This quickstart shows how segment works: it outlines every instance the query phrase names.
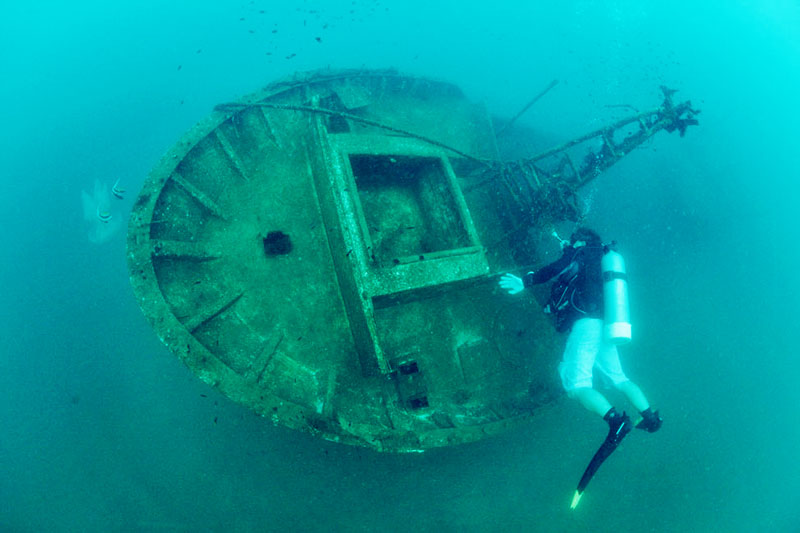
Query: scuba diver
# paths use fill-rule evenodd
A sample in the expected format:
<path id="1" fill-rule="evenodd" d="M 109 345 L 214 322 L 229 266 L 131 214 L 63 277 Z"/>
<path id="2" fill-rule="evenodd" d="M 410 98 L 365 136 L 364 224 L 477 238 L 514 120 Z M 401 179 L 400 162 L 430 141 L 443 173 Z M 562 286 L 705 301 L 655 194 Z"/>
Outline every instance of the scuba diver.
<path id="1" fill-rule="evenodd" d="M 597 369 L 640 411 L 642 418 L 635 427 L 653 433 L 661 427 L 662 420 L 657 411 L 652 410 L 647 399 L 639 387 L 626 376 L 621 367 L 616 345 L 630 340 L 630 327 L 627 304 L 627 286 L 623 259 L 609 246 L 604 246 L 599 235 L 589 228 L 580 227 L 572 235 L 569 242 L 562 241 L 563 253 L 559 259 L 534 272 L 528 272 L 523 278 L 507 273 L 500 280 L 500 286 L 513 295 L 533 286 L 556 278 L 551 288 L 551 299 L 544 311 L 555 314 L 555 325 L 558 332 L 569 332 L 559 370 L 562 383 L 569 397 L 577 399 L 584 407 L 602 417 L 609 424 L 609 433 L 581 479 L 573 503 L 573 509 L 595 471 L 632 429 L 632 422 L 626 413 L 617 411 L 600 391 L 593 388 L 593 369 Z"/>

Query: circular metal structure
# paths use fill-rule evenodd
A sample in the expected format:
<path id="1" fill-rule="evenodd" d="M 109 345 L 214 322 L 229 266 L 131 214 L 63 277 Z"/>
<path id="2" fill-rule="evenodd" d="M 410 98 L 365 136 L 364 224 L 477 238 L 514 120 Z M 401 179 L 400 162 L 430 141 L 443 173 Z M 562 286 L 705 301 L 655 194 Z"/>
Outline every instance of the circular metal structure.
<path id="1" fill-rule="evenodd" d="M 162 159 L 141 190 L 129 222 L 128 259 L 133 289 L 143 311 L 164 343 L 202 380 L 274 422 L 340 442 L 389 451 L 416 451 L 482 439 L 526 418 L 558 396 L 556 334 L 534 300 L 498 291 L 495 274 L 521 268 L 507 244 L 507 191 L 494 181 L 486 182 L 483 162 L 498 159 L 491 120 L 482 106 L 470 103 L 454 85 L 385 71 L 348 71 L 306 74 L 274 84 L 234 104 L 221 106 L 184 136 Z"/>

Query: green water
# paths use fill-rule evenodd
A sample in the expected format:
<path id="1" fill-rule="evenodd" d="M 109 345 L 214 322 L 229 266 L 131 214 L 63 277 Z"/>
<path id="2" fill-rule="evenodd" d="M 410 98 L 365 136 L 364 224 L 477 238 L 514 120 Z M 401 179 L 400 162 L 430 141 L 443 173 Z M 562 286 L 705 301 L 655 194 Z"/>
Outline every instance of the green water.
<path id="1" fill-rule="evenodd" d="M 0 222 L 3 226 L 0 373 L 0 531 L 653 531 L 800 531 L 800 483 L 796 324 L 798 288 L 796 125 L 800 119 L 800 6 L 793 1 L 731 2 L 585 2 L 439 2 L 253 2 L 227 5 L 205 2 L 156 3 L 56 2 L 6 5 L 0 18 L 0 55 L 3 132 L 0 136 Z M 101 245 L 90 243 L 79 196 L 98 179 L 112 184 L 118 177 L 130 192 L 113 214 L 123 219 L 146 174 L 168 147 L 217 103 L 232 100 L 292 71 L 329 67 L 388 67 L 454 82 L 498 115 L 512 116 L 554 78 L 561 82 L 519 120 L 542 134 L 542 149 L 595 128 L 618 116 L 620 104 L 643 109 L 658 103 L 663 83 L 701 108 L 700 125 L 681 137 L 661 133 L 585 190 L 592 206 L 587 222 L 620 243 L 630 274 L 635 341 L 621 352 L 624 366 L 666 418 L 660 433 L 633 433 L 597 474 L 576 511 L 568 510 L 573 489 L 605 430 L 604 422 L 566 401 L 534 423 L 485 442 L 412 456 L 385 455 L 327 443 L 273 425 L 223 398 L 196 379 L 159 342 L 137 308 L 127 282 L 123 229 Z"/>

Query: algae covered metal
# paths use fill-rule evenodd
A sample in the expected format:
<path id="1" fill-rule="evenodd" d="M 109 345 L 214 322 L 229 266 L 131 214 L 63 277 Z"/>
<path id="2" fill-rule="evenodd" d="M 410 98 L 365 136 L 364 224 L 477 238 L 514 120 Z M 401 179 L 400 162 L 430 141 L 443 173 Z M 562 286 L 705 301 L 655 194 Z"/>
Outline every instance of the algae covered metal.
<path id="1" fill-rule="evenodd" d="M 164 157 L 147 180 L 137 200 L 129 223 L 128 258 L 132 284 L 141 308 L 161 339 L 195 374 L 230 398 L 285 426 L 305 430 L 331 440 L 389 451 L 413 451 L 477 440 L 527 418 L 560 395 L 556 372 L 559 339 L 534 298 L 506 298 L 496 289 L 496 274 L 522 268 L 537 261 L 537 238 L 547 223 L 571 216 L 573 188 L 598 172 L 596 164 L 582 178 L 580 165 L 572 165 L 574 176 L 564 170 L 565 150 L 544 154 L 541 159 L 501 164 L 491 118 L 483 106 L 471 103 L 451 84 L 384 71 L 343 71 L 296 75 L 232 104 L 222 105 L 189 132 Z M 650 134 L 674 123 L 657 114 L 639 120 Z"/>

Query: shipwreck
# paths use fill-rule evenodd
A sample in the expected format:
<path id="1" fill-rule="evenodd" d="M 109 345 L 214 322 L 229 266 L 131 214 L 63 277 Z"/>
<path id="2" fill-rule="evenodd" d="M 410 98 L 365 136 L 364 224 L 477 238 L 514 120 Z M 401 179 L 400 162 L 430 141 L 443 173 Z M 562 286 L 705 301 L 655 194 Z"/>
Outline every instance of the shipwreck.
<path id="1" fill-rule="evenodd" d="M 203 381 L 272 421 L 335 441 L 387 451 L 406 452 L 479 440 L 527 419 L 561 396 L 556 369 L 560 355 L 560 340 L 535 298 L 506 298 L 497 287 L 497 275 L 537 264 L 552 223 L 581 217 L 577 190 L 661 130 L 681 132 L 697 122 L 690 102 L 673 103 L 673 91 L 664 88 L 661 104 L 532 157 L 510 159 L 502 146 L 521 130 L 508 121 L 495 121 L 483 105 L 471 103 L 454 84 L 382 70 L 355 70 L 299 74 L 232 103 L 221 104 L 174 145 L 150 174 L 138 196 L 129 222 L 127 248 L 131 282 L 138 303 L 162 341 Z"/>

